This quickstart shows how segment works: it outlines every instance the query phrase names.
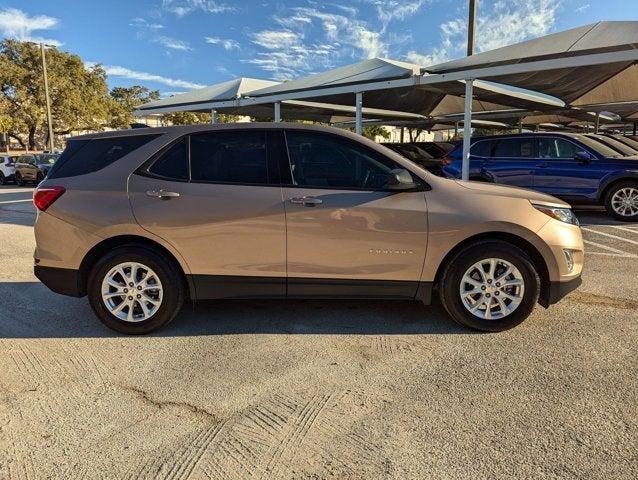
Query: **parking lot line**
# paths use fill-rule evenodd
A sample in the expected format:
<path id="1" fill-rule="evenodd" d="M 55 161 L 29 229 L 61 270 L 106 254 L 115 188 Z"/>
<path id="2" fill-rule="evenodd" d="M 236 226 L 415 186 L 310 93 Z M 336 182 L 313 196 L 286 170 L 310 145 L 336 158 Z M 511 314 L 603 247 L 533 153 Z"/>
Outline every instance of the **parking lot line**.
<path id="1" fill-rule="evenodd" d="M 610 225 L 610 227 L 619 230 L 632 233 L 634 234 L 638 234 L 638 229 L 634 228 L 617 226 L 613 225 Z"/>
<path id="2" fill-rule="evenodd" d="M 606 250 L 608 252 L 596 252 L 586 251 L 586 254 L 596 255 L 611 256 L 625 258 L 638 258 L 638 255 L 628 252 L 623 251 L 615 248 L 592 241 L 588 240 L 582 240 L 585 244 L 589 245 Z"/>
<path id="3" fill-rule="evenodd" d="M 617 240 L 626 242 L 631 244 L 638 245 L 638 241 L 633 240 L 625 238 L 611 234 L 603 232 L 597 230 L 584 227 L 581 227 L 582 230 L 585 231 L 593 233 L 610 238 L 612 238 Z"/>
<path id="4" fill-rule="evenodd" d="M 0 205 L 6 204 L 21 203 L 31 202 L 34 201 L 30 198 L 31 199 L 18 200 L 14 200 L 0 201 Z"/>

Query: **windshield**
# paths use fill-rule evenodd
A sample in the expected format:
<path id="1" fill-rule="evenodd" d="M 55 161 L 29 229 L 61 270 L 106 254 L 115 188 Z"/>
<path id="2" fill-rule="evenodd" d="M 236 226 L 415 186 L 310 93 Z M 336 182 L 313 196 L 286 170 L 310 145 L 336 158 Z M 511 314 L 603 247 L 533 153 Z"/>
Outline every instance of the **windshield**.
<path id="1" fill-rule="evenodd" d="M 638 155 L 638 151 L 623 143 L 615 139 L 603 136 L 604 135 L 589 135 L 589 137 L 606 145 L 624 156 L 631 156 Z"/>
<path id="2" fill-rule="evenodd" d="M 617 157 L 624 156 L 617 151 L 602 143 L 589 137 L 582 135 L 575 135 L 574 138 L 601 155 L 605 157 Z"/>

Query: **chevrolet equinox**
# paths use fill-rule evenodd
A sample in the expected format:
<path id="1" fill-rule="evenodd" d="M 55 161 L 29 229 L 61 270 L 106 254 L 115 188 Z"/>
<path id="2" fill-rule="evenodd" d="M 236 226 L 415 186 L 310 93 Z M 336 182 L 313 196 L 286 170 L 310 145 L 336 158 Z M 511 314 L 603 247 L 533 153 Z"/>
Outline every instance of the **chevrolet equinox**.
<path id="1" fill-rule="evenodd" d="M 583 259 L 583 243 L 578 222 L 567 203 L 545 194 L 506 186 L 439 178 L 388 149 L 360 136 L 337 129 L 307 125 L 257 124 L 195 125 L 100 133 L 71 138 L 63 154 L 33 194 L 38 213 L 36 224 L 35 275 L 54 292 L 78 297 L 86 295 L 97 316 L 111 329 L 132 335 L 154 331 L 173 320 L 185 300 L 236 298 L 359 298 L 414 299 L 430 305 L 436 293 L 452 319 L 477 330 L 500 331 L 516 326 L 529 316 L 537 302 L 547 308 L 579 285 Z"/>

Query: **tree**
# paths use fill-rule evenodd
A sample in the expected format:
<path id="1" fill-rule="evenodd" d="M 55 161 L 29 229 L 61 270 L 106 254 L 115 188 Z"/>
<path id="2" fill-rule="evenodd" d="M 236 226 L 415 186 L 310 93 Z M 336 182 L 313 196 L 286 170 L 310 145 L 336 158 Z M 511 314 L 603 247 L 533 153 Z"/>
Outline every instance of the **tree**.
<path id="1" fill-rule="evenodd" d="M 173 125 L 183 125 L 196 124 L 211 123 L 211 114 L 202 112 L 174 112 L 162 115 L 162 118 L 165 123 Z M 240 119 L 238 115 L 222 114 L 217 115 L 218 122 L 223 123 L 232 123 Z"/>
<path id="2" fill-rule="evenodd" d="M 379 136 L 386 140 L 390 139 L 390 134 L 383 126 L 377 125 L 367 126 L 363 128 L 362 133 L 364 137 L 374 140 Z"/>
<path id="3" fill-rule="evenodd" d="M 148 102 L 160 99 L 160 94 L 158 90 L 151 90 L 144 86 L 135 85 L 130 87 L 116 87 L 111 90 L 110 95 L 112 100 L 109 126 L 113 128 L 127 128 L 136 121 L 132 112 L 141 105 Z"/>
<path id="4" fill-rule="evenodd" d="M 106 124 L 109 116 L 111 101 L 109 97 L 105 71 L 100 65 L 86 66 L 79 56 L 50 47 L 46 53 L 54 134 L 65 134 L 75 130 L 96 130 Z M 34 150 L 37 142 L 44 144 L 47 140 L 45 100 L 40 47 L 34 43 L 5 39 L 0 44 L 0 113 L 11 118 L 8 134 L 23 146 L 27 145 Z"/>

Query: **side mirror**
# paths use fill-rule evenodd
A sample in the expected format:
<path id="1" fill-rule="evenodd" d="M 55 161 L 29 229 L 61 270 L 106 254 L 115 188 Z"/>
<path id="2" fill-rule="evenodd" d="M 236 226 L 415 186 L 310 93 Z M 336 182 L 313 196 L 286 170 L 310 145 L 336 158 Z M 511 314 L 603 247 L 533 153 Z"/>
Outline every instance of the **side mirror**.
<path id="1" fill-rule="evenodd" d="M 574 155 L 575 160 L 580 161 L 583 163 L 590 163 L 593 159 L 592 155 L 588 152 L 584 151 L 578 151 L 580 152 L 576 152 L 575 157 Z"/>
<path id="2" fill-rule="evenodd" d="M 408 170 L 399 168 L 389 171 L 388 177 L 387 188 L 391 190 L 409 190 L 414 189 L 418 186 L 413 180 L 412 176 Z"/>

